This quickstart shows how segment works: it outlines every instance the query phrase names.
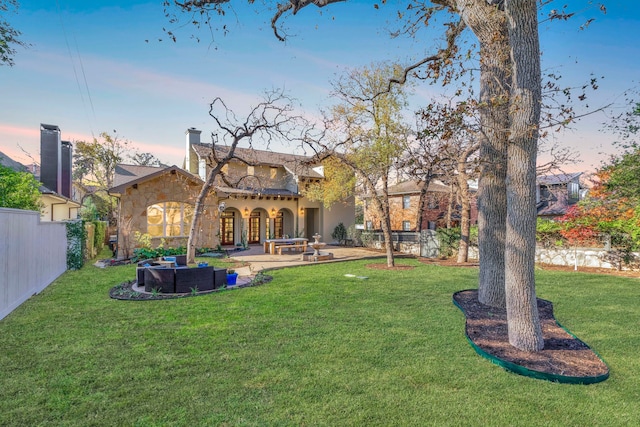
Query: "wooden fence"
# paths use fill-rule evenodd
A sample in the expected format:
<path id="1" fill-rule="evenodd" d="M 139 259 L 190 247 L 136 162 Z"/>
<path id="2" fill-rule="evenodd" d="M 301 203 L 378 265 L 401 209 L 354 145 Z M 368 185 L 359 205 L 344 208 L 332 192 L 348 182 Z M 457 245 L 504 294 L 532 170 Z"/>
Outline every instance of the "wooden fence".
<path id="1" fill-rule="evenodd" d="M 66 227 L 64 223 L 56 222 L 40 222 L 40 214 L 36 212 L 4 208 L 0 208 L 0 320 L 5 317 L 31 296 L 40 292 L 67 270 L 67 264 L 66 256 L 67 248 Z"/>

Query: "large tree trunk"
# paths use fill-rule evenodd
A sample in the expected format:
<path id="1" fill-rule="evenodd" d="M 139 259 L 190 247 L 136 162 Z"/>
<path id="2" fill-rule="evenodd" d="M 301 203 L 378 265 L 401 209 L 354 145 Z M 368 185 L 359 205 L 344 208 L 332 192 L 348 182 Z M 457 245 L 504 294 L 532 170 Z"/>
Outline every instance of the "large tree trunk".
<path id="1" fill-rule="evenodd" d="M 537 143 L 540 113 L 541 92 L 540 59 L 536 0 L 506 0 L 505 9 L 507 15 L 513 67 L 511 106 L 511 130 L 508 149 L 507 186 L 507 219 L 505 259 L 506 301 L 509 341 L 514 347 L 527 351 L 537 351 L 543 349 L 544 345 L 537 307 L 534 272 L 535 262 L 535 233 L 536 227 L 535 188 Z"/>
<path id="2" fill-rule="evenodd" d="M 480 42 L 481 62 L 480 90 L 482 137 L 480 151 L 481 170 L 478 193 L 479 259 L 480 263 L 479 276 L 479 302 L 494 307 L 505 307 L 505 270 L 504 251 L 506 228 L 506 171 L 507 133 L 509 126 L 508 98 L 509 100 L 511 61 L 509 55 L 509 44 L 505 14 L 494 6 L 490 6 L 483 1 L 458 0 L 458 8 L 465 22 L 472 30 Z"/>

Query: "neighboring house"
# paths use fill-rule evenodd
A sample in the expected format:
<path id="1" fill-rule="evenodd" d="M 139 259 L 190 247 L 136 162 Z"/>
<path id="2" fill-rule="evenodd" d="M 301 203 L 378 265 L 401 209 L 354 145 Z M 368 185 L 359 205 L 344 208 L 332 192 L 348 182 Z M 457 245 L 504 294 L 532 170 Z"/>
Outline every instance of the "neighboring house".
<path id="1" fill-rule="evenodd" d="M 582 172 L 569 174 L 560 174 L 541 176 L 537 178 L 536 189 L 537 215 L 539 217 L 551 219 L 557 218 L 566 214 L 569 207 L 575 204 L 582 199 L 585 190 L 581 185 L 579 180 Z"/>
<path id="2" fill-rule="evenodd" d="M 391 223 L 391 231 L 417 231 L 417 227 L 419 202 L 421 190 L 424 184 L 413 180 L 399 183 L 388 188 Z M 420 217 L 422 222 L 420 229 L 434 229 L 446 226 L 446 218 L 451 198 L 451 188 L 438 181 L 431 181 L 427 191 L 427 200 Z M 365 198 L 365 207 L 364 211 L 365 229 L 381 229 L 381 216 L 374 208 L 372 202 Z M 471 219 L 472 224 L 477 223 L 477 208 L 474 195 L 472 202 Z M 459 206 L 455 206 L 452 215 L 452 225 L 459 224 L 460 217 Z"/>
<path id="3" fill-rule="evenodd" d="M 306 166 L 309 157 L 236 147 L 235 158 L 223 168 L 228 182 L 218 179 L 208 197 L 196 247 L 209 247 L 260 243 L 269 238 L 288 236 L 301 236 L 309 238 L 317 233 L 323 236 L 322 241 L 328 241 L 335 227 L 341 222 L 347 227 L 355 222 L 354 199 L 325 208 L 320 202 L 312 202 L 299 193 L 305 185 L 322 181 L 324 177 L 322 167 Z M 137 245 L 134 236 L 136 231 L 150 234 L 154 243 L 158 244 L 164 238 L 166 243 L 173 246 L 186 245 L 195 202 L 203 183 L 213 164 L 212 145 L 200 143 L 200 131 L 190 127 L 186 133 L 186 140 L 184 169 L 176 166 L 160 167 L 118 165 L 113 188 L 108 192 L 119 198 L 118 257 L 130 256 Z M 227 147 L 217 147 L 218 159 L 227 152 Z"/>
<path id="4" fill-rule="evenodd" d="M 39 189 L 42 195 L 41 200 L 43 207 L 41 210 L 41 221 L 61 221 L 79 218 L 79 213 L 81 206 L 79 203 L 44 186 L 40 186 Z"/>
<path id="5" fill-rule="evenodd" d="M 43 221 L 59 221 L 78 218 L 81 204 L 72 199 L 72 154 L 73 148 L 70 142 L 61 140 L 61 133 L 59 127 L 54 125 L 40 124 L 41 148 L 40 176 L 36 177 L 42 184 L 40 189 L 44 206 L 40 216 Z"/>
<path id="6" fill-rule="evenodd" d="M 80 204 L 61 194 L 52 190 L 44 185 L 40 185 L 39 189 L 41 196 L 40 200 L 43 206 L 41 210 L 41 221 L 49 222 L 50 221 L 60 221 L 78 218 Z M 0 152 L 0 160 L 1 164 L 19 172 L 27 172 L 30 170 L 26 166 L 12 159 Z M 40 180 L 39 175 L 34 178 Z M 42 159 L 46 163 L 48 159 Z"/>

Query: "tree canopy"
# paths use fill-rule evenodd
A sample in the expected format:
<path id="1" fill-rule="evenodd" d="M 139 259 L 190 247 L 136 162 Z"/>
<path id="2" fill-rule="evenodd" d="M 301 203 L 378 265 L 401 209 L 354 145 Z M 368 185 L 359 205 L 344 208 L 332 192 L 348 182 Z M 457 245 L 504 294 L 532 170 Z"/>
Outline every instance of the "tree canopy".
<path id="1" fill-rule="evenodd" d="M 40 184 L 31 173 L 25 172 L 19 172 L 0 164 L 0 207 L 39 211 L 42 206 L 40 200 L 41 194 L 39 190 Z"/>
<path id="2" fill-rule="evenodd" d="M 19 4 L 17 0 L 0 0 L 0 66 L 4 65 L 13 66 L 14 62 L 13 58 L 16 53 L 15 46 L 27 47 L 28 44 L 20 40 L 21 32 L 15 29 L 4 17 L 7 13 L 16 12 L 18 8 Z"/>
<path id="3" fill-rule="evenodd" d="M 392 267 L 394 263 L 391 236 L 391 229 L 388 194 L 388 188 L 390 176 L 405 151 L 410 133 L 409 128 L 404 122 L 402 110 L 406 102 L 406 86 L 388 86 L 389 79 L 394 78 L 398 75 L 399 68 L 388 64 L 374 64 L 351 71 L 333 83 L 333 96 L 337 100 L 326 115 L 327 136 L 322 141 L 314 141 L 313 146 L 319 152 L 317 157 L 322 160 L 330 159 L 351 170 L 362 184 L 366 193 L 372 202 L 372 206 L 380 218 L 387 251 L 387 264 Z"/>

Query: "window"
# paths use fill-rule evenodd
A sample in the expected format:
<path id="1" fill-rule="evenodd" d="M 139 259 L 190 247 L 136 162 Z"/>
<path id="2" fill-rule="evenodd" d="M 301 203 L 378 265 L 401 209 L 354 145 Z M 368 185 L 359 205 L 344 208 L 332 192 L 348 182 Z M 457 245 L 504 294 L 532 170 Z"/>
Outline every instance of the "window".
<path id="1" fill-rule="evenodd" d="M 410 221 L 403 221 L 402 224 L 403 231 L 410 231 L 411 229 L 411 225 Z"/>
<path id="2" fill-rule="evenodd" d="M 270 179 L 274 180 L 275 179 L 277 178 L 278 168 L 276 167 L 271 167 L 270 170 Z"/>
<path id="3" fill-rule="evenodd" d="M 147 233 L 154 237 L 166 237 L 187 236 L 189 232 L 189 228 L 193 217 L 193 206 L 184 203 L 174 202 L 166 202 L 152 205 L 147 208 Z"/>
<path id="4" fill-rule="evenodd" d="M 284 236 L 284 219 L 283 212 L 281 211 L 280 210 L 274 219 L 274 226 L 275 238 L 283 238 Z"/>
<path id="5" fill-rule="evenodd" d="M 366 220 L 366 229 L 368 230 L 372 230 L 373 228 L 373 226 L 372 221 L 368 220 L 367 222 Z"/>
<path id="6" fill-rule="evenodd" d="M 220 216 L 220 240 L 222 245 L 230 245 L 234 244 L 234 238 L 235 230 L 234 232 L 235 215 L 233 211 L 223 211 Z"/>
<path id="7" fill-rule="evenodd" d="M 254 176 L 255 172 L 255 167 L 250 165 L 248 166 L 247 167 L 247 175 L 250 176 Z"/>
<path id="8" fill-rule="evenodd" d="M 260 239 L 260 226 L 261 220 L 260 212 L 256 211 L 253 211 L 250 216 L 249 220 L 249 224 L 248 243 L 259 243 Z"/>
<path id="9" fill-rule="evenodd" d="M 409 209 L 410 207 L 410 196 L 408 195 L 404 195 L 403 198 L 403 209 Z"/>

